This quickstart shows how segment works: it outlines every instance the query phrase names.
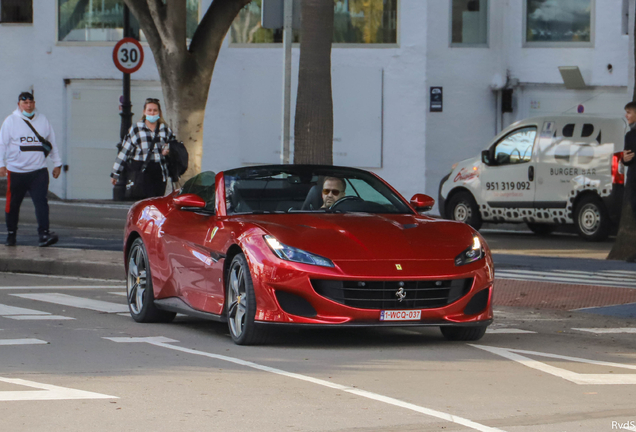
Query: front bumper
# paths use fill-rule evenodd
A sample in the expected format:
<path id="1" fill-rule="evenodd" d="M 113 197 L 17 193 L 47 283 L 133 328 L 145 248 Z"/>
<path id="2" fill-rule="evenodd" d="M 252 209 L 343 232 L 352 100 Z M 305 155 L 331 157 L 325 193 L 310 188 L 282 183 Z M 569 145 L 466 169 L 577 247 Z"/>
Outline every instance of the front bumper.
<path id="1" fill-rule="evenodd" d="M 405 263 L 405 269 L 411 269 L 398 277 L 388 272 L 383 274 L 382 262 L 373 263 L 350 261 L 336 263 L 336 268 L 325 268 L 288 262 L 264 263 L 262 269 L 253 276 L 257 307 L 255 321 L 265 323 L 294 324 L 313 326 L 335 325 L 357 327 L 379 326 L 384 327 L 407 326 L 478 325 L 489 325 L 492 319 L 493 272 L 492 259 L 489 254 L 482 261 L 456 268 L 452 261 L 426 261 Z M 443 281 L 472 278 L 472 283 L 460 297 L 448 304 L 429 308 L 401 308 L 397 305 L 383 310 L 421 310 L 421 318 L 416 321 L 380 321 L 381 309 L 373 309 L 352 307 L 319 294 L 312 284 L 312 280 L 386 282 Z M 366 272 L 360 270 L 368 268 Z"/>

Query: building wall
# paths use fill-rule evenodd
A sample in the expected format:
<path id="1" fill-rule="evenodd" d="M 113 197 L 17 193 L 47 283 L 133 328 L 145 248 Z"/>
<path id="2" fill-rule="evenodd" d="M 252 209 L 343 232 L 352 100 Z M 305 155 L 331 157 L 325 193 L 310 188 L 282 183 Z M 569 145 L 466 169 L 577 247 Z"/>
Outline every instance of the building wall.
<path id="1" fill-rule="evenodd" d="M 555 86 L 565 92 L 557 66 L 579 66 L 587 83 L 595 86 L 593 96 L 611 92 L 611 101 L 618 101 L 622 91 L 628 101 L 631 59 L 629 36 L 621 34 L 622 0 L 596 0 L 594 48 L 523 48 L 523 0 L 491 0 L 489 6 L 489 44 L 487 48 L 450 47 L 450 0 L 401 0 L 398 12 L 398 45 L 385 48 L 333 46 L 332 63 L 334 68 L 357 67 L 383 71 L 381 167 L 372 169 L 391 183 L 408 198 L 416 192 L 425 192 L 436 198 L 438 184 L 454 162 L 476 155 L 497 132 L 497 93 L 491 89 L 491 83 L 509 77 L 519 83 L 513 114 L 504 115 L 501 127 L 532 111 L 525 105 L 532 101 L 534 88 L 539 92 Z M 54 126 L 64 162 L 68 163 L 66 143 L 68 138 L 68 80 L 121 80 L 122 75 L 112 63 L 112 44 L 62 44 L 56 42 L 56 0 L 34 0 L 34 25 L 0 24 L 0 57 L 2 64 L 0 86 L 0 116 L 5 117 L 15 108 L 18 92 L 34 88 L 38 108 L 48 117 Z M 238 166 L 242 164 L 241 131 L 246 110 L 271 114 L 274 123 L 280 124 L 282 92 L 282 47 L 236 47 L 226 40 L 218 58 L 209 94 L 204 130 L 204 154 L 203 169 L 217 171 Z M 281 77 L 271 82 L 270 97 L 247 108 L 241 96 L 250 80 L 263 74 Z M 159 78 L 150 48 L 146 46 L 144 66 L 132 76 L 134 86 L 141 81 L 158 84 Z M 444 112 L 428 113 L 428 94 L 430 86 L 442 86 L 444 90 Z M 68 175 L 51 182 L 52 192 L 66 198 Z M 111 121 L 118 116 L 118 105 L 104 100 L 104 115 Z M 112 165 L 119 129 L 112 131 L 113 156 L 103 164 Z M 294 74 L 297 70 L 299 50 L 293 49 Z M 356 97 L 345 95 L 354 110 Z M 212 0 L 202 0 L 202 10 L 206 10 Z M 134 106 L 135 118 L 140 116 L 141 106 Z M 582 99 L 590 95 L 590 91 L 577 93 Z M 272 137 L 267 137 L 266 145 L 272 145 Z M 608 73 L 607 64 L 612 64 L 613 71 Z"/>

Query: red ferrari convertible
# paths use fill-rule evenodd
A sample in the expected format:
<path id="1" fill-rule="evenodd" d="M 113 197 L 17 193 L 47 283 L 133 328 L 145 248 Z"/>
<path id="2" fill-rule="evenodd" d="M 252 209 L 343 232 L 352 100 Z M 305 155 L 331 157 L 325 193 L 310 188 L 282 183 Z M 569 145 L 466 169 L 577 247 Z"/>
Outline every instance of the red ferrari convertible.
<path id="1" fill-rule="evenodd" d="M 448 340 L 478 340 L 492 321 L 493 261 L 484 239 L 467 224 L 430 218 L 419 213 L 430 210 L 435 201 L 426 195 L 416 194 L 409 203 L 394 189 L 375 174 L 354 168 L 302 165 L 272 165 L 241 168 L 218 173 L 204 172 L 188 180 L 181 189 L 167 196 L 138 202 L 128 211 L 124 248 L 127 277 L 127 298 L 132 318 L 139 322 L 171 321 L 177 313 L 227 322 L 232 339 L 238 344 L 259 343 L 268 325 L 333 326 L 438 326 Z"/>

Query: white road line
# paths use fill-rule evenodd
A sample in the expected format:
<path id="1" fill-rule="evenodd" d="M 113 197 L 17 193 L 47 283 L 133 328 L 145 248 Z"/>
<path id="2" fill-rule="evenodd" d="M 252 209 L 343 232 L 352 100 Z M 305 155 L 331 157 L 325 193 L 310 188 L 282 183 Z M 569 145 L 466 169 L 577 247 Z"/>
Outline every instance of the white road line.
<path id="1" fill-rule="evenodd" d="M 114 289 L 118 288 L 125 289 L 125 286 L 111 285 L 88 285 L 80 286 L 68 285 L 64 286 L 54 285 L 48 286 L 10 286 L 0 287 L 0 290 L 58 290 L 56 289 L 64 290 L 68 290 L 81 289 L 85 290 L 100 289 Z"/>
<path id="2" fill-rule="evenodd" d="M 632 365 L 598 361 L 546 353 L 514 349 L 510 349 L 472 344 L 468 345 L 478 348 L 514 361 L 526 366 L 561 378 L 580 385 L 636 385 L 636 374 L 581 374 L 546 364 L 521 355 L 522 354 L 551 358 L 568 361 L 609 367 L 636 370 L 636 365 Z"/>
<path id="3" fill-rule="evenodd" d="M 125 279 L 113 279 L 95 278 L 72 276 L 53 275 L 41 274 L 22 273 L 10 272 L 2 272 L 1 275 L 6 275 L 25 276 L 32 277 L 49 278 L 60 279 L 81 280 L 106 282 L 115 283 L 125 283 Z"/>
<path id="4" fill-rule="evenodd" d="M 486 333 L 491 334 L 536 334 L 537 332 L 511 328 L 502 328 L 500 329 L 487 329 Z"/>
<path id="5" fill-rule="evenodd" d="M 636 334 L 636 328 L 571 328 L 574 330 L 593 333 L 600 334 L 614 334 L 629 333 Z"/>
<path id="6" fill-rule="evenodd" d="M 551 277 L 555 276 L 558 277 L 571 277 L 571 276 L 584 278 L 601 279 L 601 280 L 608 279 L 613 281 L 622 282 L 629 280 L 636 282 L 636 273 L 632 273 L 628 275 L 608 274 L 602 272 L 592 272 L 561 270 L 545 271 L 529 270 L 504 269 L 495 272 L 497 273 L 506 274 L 515 274 L 531 276 L 536 276 L 543 275 Z"/>
<path id="7" fill-rule="evenodd" d="M 21 315 L 51 315 L 47 312 L 35 310 L 24 308 L 0 304 L 0 316 Z"/>
<path id="8" fill-rule="evenodd" d="M 17 320 L 75 320 L 75 318 L 63 316 L 55 315 L 18 315 L 14 316 L 6 316 L 6 318 Z"/>
<path id="9" fill-rule="evenodd" d="M 44 344 L 48 344 L 48 342 L 41 340 L 33 338 L 24 338 L 22 339 L 0 339 L 0 345 L 4 346 L 15 345 L 29 345 Z"/>
<path id="10" fill-rule="evenodd" d="M 287 372 L 283 370 L 274 368 L 235 358 L 181 347 L 169 344 L 178 341 L 162 337 L 135 338 L 119 337 L 104 337 L 106 339 L 121 343 L 148 343 L 160 347 L 200 356 L 221 360 L 263 371 L 272 373 L 342 391 L 417 412 L 446 421 L 462 425 L 475 430 L 483 432 L 504 432 L 503 430 L 486 426 L 464 418 L 443 412 L 427 408 L 389 397 L 374 393 L 295 373 Z"/>
<path id="11" fill-rule="evenodd" d="M 591 280 L 587 278 L 582 279 L 569 277 L 559 277 L 533 276 L 514 274 L 508 274 L 501 272 L 495 275 L 495 279 L 503 279 L 522 280 L 544 282 L 565 284 L 582 285 L 605 286 L 624 288 L 636 288 L 636 281 L 632 282 L 624 282 L 608 281 L 607 279 L 599 280 Z"/>
<path id="12" fill-rule="evenodd" d="M 74 307 L 108 313 L 117 313 L 124 312 L 129 310 L 127 305 L 77 297 L 59 293 L 43 293 L 41 294 L 10 294 L 10 295 L 23 298 L 51 303 Z"/>
<path id="13" fill-rule="evenodd" d="M 47 400 L 62 400 L 85 399 L 117 399 L 119 397 L 68 388 L 45 384 L 19 379 L 0 378 L 0 382 L 4 382 L 10 384 L 39 389 L 36 391 L 0 391 L 0 401 L 24 401 Z"/>
<path id="14" fill-rule="evenodd" d="M 109 292 L 108 294 L 120 296 L 122 296 L 126 297 L 127 295 L 127 293 L 125 292 Z M 124 290 L 127 287 L 123 287 Z"/>

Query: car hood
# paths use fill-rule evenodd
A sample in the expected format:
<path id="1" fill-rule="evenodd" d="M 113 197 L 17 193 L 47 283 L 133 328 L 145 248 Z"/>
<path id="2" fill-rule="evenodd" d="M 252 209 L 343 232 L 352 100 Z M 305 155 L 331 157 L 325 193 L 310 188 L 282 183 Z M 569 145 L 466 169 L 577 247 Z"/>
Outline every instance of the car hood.
<path id="1" fill-rule="evenodd" d="M 274 235 L 281 243 L 335 260 L 452 260 L 460 253 L 472 244 L 473 230 L 466 224 L 412 215 L 382 215 L 362 213 L 331 214 L 319 213 L 297 213 L 295 214 L 263 215 L 243 216 L 243 220 L 259 227 L 267 234 Z"/>

